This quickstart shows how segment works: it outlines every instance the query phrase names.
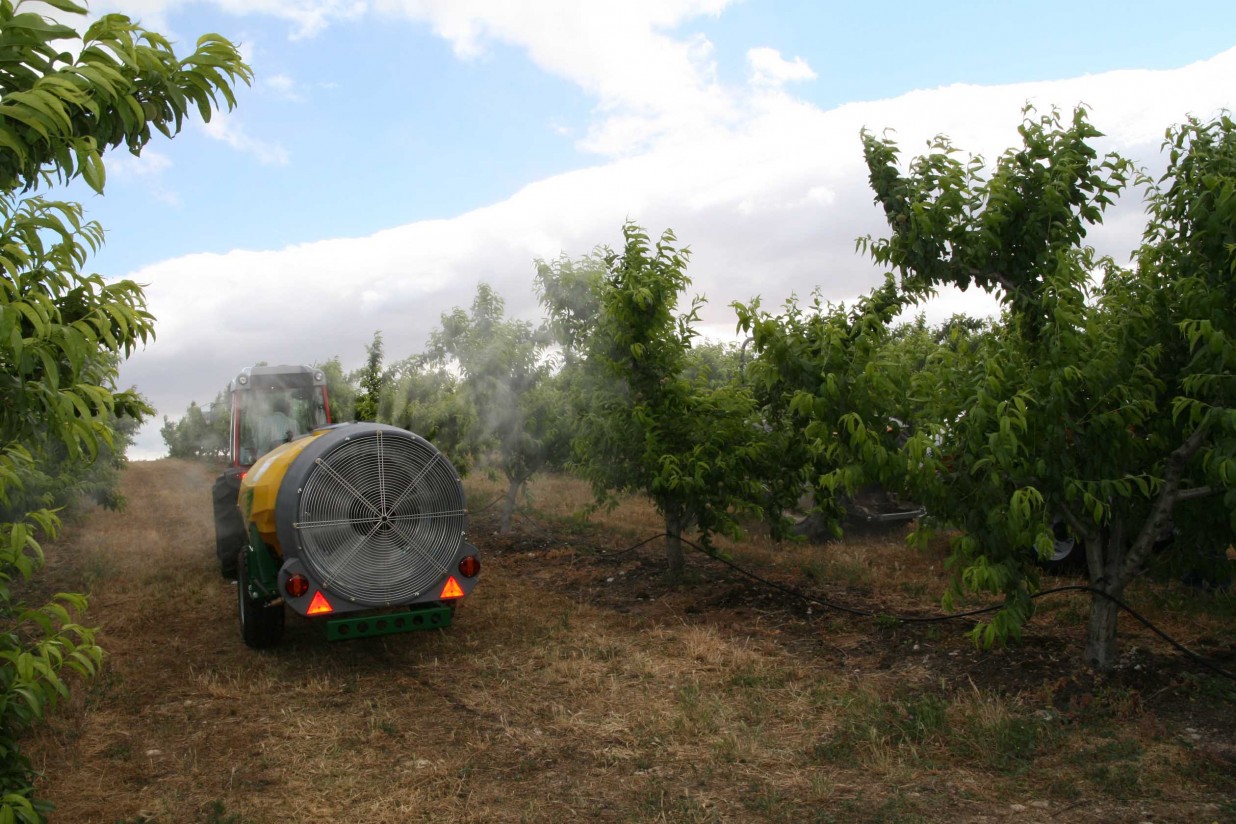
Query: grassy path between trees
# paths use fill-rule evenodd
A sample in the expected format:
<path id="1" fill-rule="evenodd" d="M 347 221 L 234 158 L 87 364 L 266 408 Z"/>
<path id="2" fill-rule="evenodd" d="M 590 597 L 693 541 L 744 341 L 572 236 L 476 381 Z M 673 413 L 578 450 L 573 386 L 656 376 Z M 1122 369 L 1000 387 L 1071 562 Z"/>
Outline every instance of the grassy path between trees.
<path id="1" fill-rule="evenodd" d="M 126 513 L 93 512 L 48 550 L 50 582 L 92 592 L 86 623 L 98 626 L 107 657 L 100 679 L 80 684 L 27 748 L 43 772 L 42 794 L 57 804 L 53 822 L 740 822 L 1219 821 L 1236 819 L 1236 690 L 1229 684 L 1186 672 L 1170 654 L 1143 652 L 1144 672 L 1103 683 L 1055 666 L 1074 654 L 1066 606 L 1048 612 L 1022 648 L 979 654 L 953 629 L 896 630 L 863 621 L 807 615 L 696 556 L 684 584 L 670 588 L 657 571 L 664 560 L 655 547 L 609 560 L 595 555 L 602 532 L 550 516 L 497 537 L 489 512 L 474 516 L 472 538 L 485 555 L 481 582 L 447 631 L 327 645 L 315 627 L 291 617 L 283 645 L 258 653 L 241 644 L 235 617 L 235 589 L 216 572 L 209 504 L 210 469 L 194 463 L 164 460 L 131 464 L 124 481 Z M 894 598 L 929 609 L 936 593 L 888 565 L 873 574 L 872 557 L 937 569 L 893 538 L 784 552 L 768 571 L 867 599 Z M 1197 617 L 1190 641 L 1207 634 L 1231 654 L 1233 619 L 1218 607 Z M 496 496 L 497 485 L 467 481 L 475 507 Z M 540 501 L 563 497 L 545 488 Z"/>

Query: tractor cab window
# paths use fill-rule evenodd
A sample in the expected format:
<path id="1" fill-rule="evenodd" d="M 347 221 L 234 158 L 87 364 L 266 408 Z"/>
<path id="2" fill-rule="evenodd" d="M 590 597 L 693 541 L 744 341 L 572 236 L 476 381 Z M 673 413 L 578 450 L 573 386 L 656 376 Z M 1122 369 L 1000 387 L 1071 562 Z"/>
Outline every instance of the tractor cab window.
<path id="1" fill-rule="evenodd" d="M 321 387 L 306 386 L 290 388 L 253 390 L 242 395 L 240 414 L 240 461 L 247 466 L 262 455 L 278 446 L 310 432 L 314 429 L 327 423 L 325 405 Z"/>

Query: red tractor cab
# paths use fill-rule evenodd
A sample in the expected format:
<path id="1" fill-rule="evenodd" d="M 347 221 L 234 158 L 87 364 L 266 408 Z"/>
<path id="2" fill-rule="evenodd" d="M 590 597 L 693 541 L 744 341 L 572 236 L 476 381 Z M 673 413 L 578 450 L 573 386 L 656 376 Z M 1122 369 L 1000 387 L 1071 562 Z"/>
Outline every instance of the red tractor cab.
<path id="1" fill-rule="evenodd" d="M 230 463 L 233 468 L 251 466 L 259 457 L 277 446 L 331 423 L 325 376 L 323 372 L 306 366 L 284 366 L 244 367 L 229 384 L 228 393 L 231 405 L 230 424 Z"/>
<path id="2" fill-rule="evenodd" d="M 237 505 L 241 480 L 248 469 L 258 458 L 276 447 L 332 423 L 325 377 L 323 370 L 301 365 L 245 366 L 228 384 L 228 400 L 230 405 L 229 450 L 229 466 L 216 480 L 212 492 L 217 554 L 222 575 L 229 579 L 236 579 L 238 553 L 246 542 L 245 528 Z"/>

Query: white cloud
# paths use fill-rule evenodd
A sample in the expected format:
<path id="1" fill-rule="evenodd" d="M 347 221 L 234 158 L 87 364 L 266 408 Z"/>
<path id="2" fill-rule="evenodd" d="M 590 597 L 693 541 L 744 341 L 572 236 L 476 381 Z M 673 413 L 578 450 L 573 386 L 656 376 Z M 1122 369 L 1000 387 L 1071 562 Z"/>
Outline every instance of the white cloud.
<path id="1" fill-rule="evenodd" d="M 1022 105 L 1029 100 L 1042 107 L 1088 104 L 1108 146 L 1154 166 L 1164 127 L 1191 113 L 1204 117 L 1233 104 L 1230 78 L 1236 75 L 1236 50 L 1176 71 L 1116 72 L 1057 82 L 988 87 L 965 85 L 918 91 L 894 99 L 850 104 L 825 112 L 790 94 L 788 85 L 816 77 L 808 63 L 765 47 L 748 50 L 749 87 L 730 89 L 719 83 L 714 46 L 688 24 L 723 10 L 731 0 L 628 0 L 622 4 L 551 0 L 298 0 L 212 0 L 227 13 L 273 16 L 291 23 L 294 37 L 314 36 L 333 22 L 372 12 L 425 24 L 450 43 L 459 59 L 483 61 L 496 45 L 520 49 L 539 69 L 575 84 L 594 100 L 593 119 L 577 145 L 604 158 L 597 166 L 534 183 L 503 202 L 447 220 L 416 223 L 361 238 L 325 240 L 287 249 L 184 257 L 150 266 L 131 275 L 148 286 L 151 309 L 159 319 L 158 340 L 123 366 L 123 379 L 138 384 L 166 414 L 179 415 L 191 399 L 208 400 L 236 368 L 255 361 L 304 362 L 341 355 L 349 366 L 358 365 L 373 331 L 381 328 L 391 358 L 419 351 L 445 311 L 469 304 L 477 281 L 488 280 L 505 297 L 509 311 L 529 318 L 538 314 L 532 283 L 532 258 L 584 254 L 600 242 L 618 244 L 623 220 L 633 218 L 654 233 L 671 226 L 692 249 L 693 290 L 708 295 L 703 330 L 718 337 L 734 333 L 730 302 L 761 295 L 768 308 L 817 288 L 830 300 L 851 299 L 879 282 L 880 272 L 854 252 L 854 237 L 884 232 L 867 185 L 858 138 L 859 130 L 892 128 L 908 160 L 936 133 L 947 133 L 960 148 L 993 158 L 1014 142 Z M 1130 196 L 1090 240 L 1123 261 L 1140 236 L 1140 204 Z M 219 115 L 206 133 L 266 163 L 288 163 L 285 149 L 247 136 L 236 120 Z M 989 313 L 993 302 L 974 292 L 944 294 L 928 311 L 934 321 L 957 311 Z M 189 0 L 127 0 L 154 28 L 167 9 Z M 297 94 L 292 78 L 276 74 L 259 80 L 278 93 Z M 144 449 L 158 451 L 157 437 L 145 434 Z"/>
<path id="2" fill-rule="evenodd" d="M 333 22 L 355 19 L 366 11 L 368 4 L 362 0 L 213 0 L 214 4 L 230 14 L 267 16 L 293 23 L 292 39 L 300 39 L 316 36 Z"/>
<path id="3" fill-rule="evenodd" d="M 286 74 L 269 74 L 261 77 L 259 82 L 278 96 L 289 100 L 298 101 L 303 100 L 296 81 Z"/>
<path id="4" fill-rule="evenodd" d="M 176 207 L 181 206 L 181 200 L 177 193 L 167 187 L 164 173 L 174 165 L 168 156 L 154 149 L 147 147 L 139 157 L 123 151 L 114 151 L 107 154 L 105 163 L 109 185 L 126 184 L 144 188 L 150 196 L 159 202 Z"/>
<path id="5" fill-rule="evenodd" d="M 212 0 L 213 5 L 234 16 L 258 15 L 282 20 L 292 25 L 291 38 L 298 39 L 316 36 L 333 22 L 354 19 L 363 14 L 369 5 L 363 0 Z M 141 21 L 146 28 L 168 34 L 171 30 L 168 23 L 168 13 L 173 9 L 189 6 L 193 0 L 105 0 L 93 5 L 92 13 L 116 12 L 126 14 Z"/>
<path id="6" fill-rule="evenodd" d="M 766 47 L 752 48 L 747 53 L 747 59 L 751 72 L 751 84 L 759 86 L 779 87 L 788 82 L 812 80 L 818 76 L 802 58 L 795 58 L 792 62 L 784 59 L 778 50 Z"/>
<path id="7" fill-rule="evenodd" d="M 149 393 L 162 411 L 177 416 L 192 399 L 207 400 L 236 368 L 258 360 L 300 362 L 341 355 L 349 367 L 358 365 L 373 331 L 381 328 L 391 359 L 420 351 L 444 311 L 469 304 L 477 282 L 487 280 L 505 297 L 510 312 L 527 318 L 539 315 L 532 286 L 533 259 L 583 255 L 599 243 L 619 244 L 622 221 L 633 218 L 655 234 L 670 226 L 692 250 L 692 291 L 708 295 L 703 328 L 712 335 L 734 334 L 734 317 L 728 303 L 760 295 L 769 308 L 818 288 L 828 300 L 850 300 L 880 282 L 880 272 L 855 252 L 854 238 L 885 231 L 868 188 L 858 137 L 861 128 L 894 128 L 907 162 L 935 133 L 949 133 L 960 148 L 992 158 L 1013 143 L 1025 100 L 1069 109 L 1082 100 L 1091 106 L 1094 123 L 1109 135 L 1102 143 L 1154 168 L 1163 128 L 1190 113 L 1205 117 L 1233 104 L 1229 79 L 1236 74 L 1236 50 L 1177 71 L 1113 73 L 1057 82 L 990 87 L 954 86 L 823 111 L 781 92 L 761 98 L 742 123 L 660 143 L 654 150 L 536 182 L 500 203 L 446 220 L 414 223 L 365 237 L 327 240 L 281 250 L 190 256 L 162 262 L 132 274 L 148 286 L 151 309 L 159 320 L 158 341 L 124 365 L 123 378 Z M 1140 238 L 1140 202 L 1132 194 L 1089 239 L 1122 262 Z M 991 299 L 974 291 L 945 294 L 927 313 L 935 321 L 957 311 L 990 313 Z"/>
<path id="8" fill-rule="evenodd" d="M 612 157 L 633 155 L 659 142 L 714 129 L 739 119 L 732 96 L 718 84 L 712 44 L 701 34 L 674 35 L 675 30 L 695 18 L 718 15 L 733 0 L 627 0 L 621 4 L 566 0 L 324 0 L 210 0 L 227 14 L 273 17 L 293 24 L 292 38 L 315 37 L 334 22 L 358 18 L 370 11 L 429 25 L 434 32 L 450 42 L 457 56 L 466 60 L 483 59 L 494 43 L 522 49 L 536 66 L 581 88 L 595 99 L 595 120 L 578 144 L 582 150 Z M 168 11 L 188 5 L 191 0 L 107 0 L 106 8 L 134 14 L 157 30 L 166 32 Z M 797 64 L 785 64 L 783 72 Z"/>
<path id="9" fill-rule="evenodd" d="M 585 150 L 613 157 L 634 154 L 667 137 L 693 132 L 735 119 L 731 98 L 717 83 L 712 45 L 703 35 L 691 34 L 676 38 L 669 33 L 693 18 L 720 13 L 730 0 L 629 0 L 623 3 L 586 3 L 575 0 L 510 0 L 498 3 L 481 0 L 374 0 L 375 10 L 429 24 L 436 33 L 449 41 L 459 58 L 482 60 L 490 45 L 497 42 L 523 49 L 540 69 L 574 83 L 596 99 L 597 122 L 579 145 Z"/>
<path id="10" fill-rule="evenodd" d="M 79 30 L 83 28 L 82 20 L 93 21 L 105 14 L 119 13 L 124 14 L 137 21 L 147 29 L 160 32 L 166 36 L 172 36 L 166 13 L 169 8 L 180 0 L 103 0 L 105 2 L 79 3 L 89 8 L 85 16 L 59 10 L 47 4 L 39 2 L 26 2 L 20 11 L 36 13 L 50 18 Z"/>
<path id="11" fill-rule="evenodd" d="M 159 176 L 173 165 L 171 159 L 165 154 L 153 149 L 145 148 L 140 156 L 121 151 L 108 153 L 106 164 L 108 174 L 111 179 L 147 179 Z"/>
<path id="12" fill-rule="evenodd" d="M 210 121 L 200 125 L 208 136 L 224 143 L 236 150 L 254 157 L 261 163 L 268 165 L 287 165 L 289 161 L 288 152 L 280 145 L 256 138 L 247 134 L 235 118 L 226 112 L 216 112 Z"/>

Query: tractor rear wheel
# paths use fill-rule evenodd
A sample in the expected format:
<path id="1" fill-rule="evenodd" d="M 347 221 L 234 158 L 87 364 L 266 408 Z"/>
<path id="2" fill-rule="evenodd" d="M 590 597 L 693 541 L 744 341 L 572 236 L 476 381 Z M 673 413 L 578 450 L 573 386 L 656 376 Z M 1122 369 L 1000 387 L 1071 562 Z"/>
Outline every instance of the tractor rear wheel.
<path id="1" fill-rule="evenodd" d="M 247 646 L 257 649 L 270 647 L 279 643 L 283 632 L 285 615 L 283 603 L 267 604 L 254 599 L 249 591 L 248 550 L 243 548 L 238 554 L 237 572 L 238 608 L 242 638 Z"/>
<path id="2" fill-rule="evenodd" d="M 216 479 L 212 491 L 213 510 L 216 542 L 216 551 L 221 575 L 227 580 L 235 580 L 237 576 L 237 559 L 246 542 L 246 530 L 237 505 L 241 473 L 241 469 L 229 468 Z"/>
<path id="3" fill-rule="evenodd" d="M 236 581 L 238 572 L 237 567 L 239 555 L 243 552 L 243 542 L 234 539 L 229 536 L 223 535 L 216 531 L 216 551 L 219 564 L 220 573 L 224 579 Z"/>

